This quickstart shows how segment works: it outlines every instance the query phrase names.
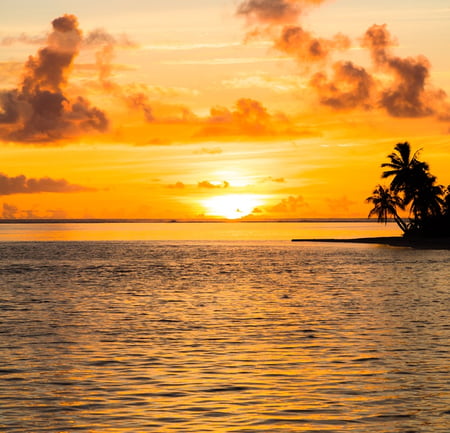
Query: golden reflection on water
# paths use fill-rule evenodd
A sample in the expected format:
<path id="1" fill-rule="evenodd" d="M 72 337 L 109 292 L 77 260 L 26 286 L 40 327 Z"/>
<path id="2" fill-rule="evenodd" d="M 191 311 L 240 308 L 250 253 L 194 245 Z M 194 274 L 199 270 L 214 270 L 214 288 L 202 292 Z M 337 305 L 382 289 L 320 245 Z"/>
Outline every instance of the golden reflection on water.
<path id="1" fill-rule="evenodd" d="M 450 289 L 448 265 L 450 252 L 423 251 L 327 245 L 316 248 L 310 245 L 225 243 L 65 243 L 11 243 L 0 246 L 1 304 L 0 347 L 4 362 L 0 367 L 5 383 L 0 382 L 0 400 L 4 397 L 0 430 L 10 433 L 79 431 L 108 433 L 163 432 L 200 432 L 292 433 L 301 432 L 366 433 L 445 432 L 449 422 L 448 363 L 449 347 L 448 306 Z"/>
<path id="2" fill-rule="evenodd" d="M 166 240 L 290 240 L 294 238 L 344 238 L 378 236 L 400 236 L 399 228 L 394 224 L 390 223 L 385 225 L 372 222 L 326 222 L 266 223 L 236 222 L 214 223 L 54 223 L 0 224 L 0 241 L 105 241 Z"/>

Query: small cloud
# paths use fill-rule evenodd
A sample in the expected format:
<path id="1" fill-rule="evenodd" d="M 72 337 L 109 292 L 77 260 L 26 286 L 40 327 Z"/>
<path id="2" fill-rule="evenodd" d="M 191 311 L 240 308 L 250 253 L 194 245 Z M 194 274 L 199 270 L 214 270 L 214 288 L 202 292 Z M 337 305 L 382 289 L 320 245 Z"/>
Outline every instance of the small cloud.
<path id="1" fill-rule="evenodd" d="M 266 24 L 271 25 L 289 23 L 295 22 L 299 17 L 302 11 L 300 4 L 298 2 L 287 0 L 245 0 L 238 5 L 236 15 L 245 17 L 250 24 Z"/>
<path id="2" fill-rule="evenodd" d="M 339 33 L 330 39 L 320 38 L 315 36 L 310 32 L 297 25 L 293 26 L 288 26 L 284 27 L 281 34 L 275 42 L 275 48 L 281 51 L 294 56 L 301 62 L 322 62 L 328 59 L 331 53 L 336 50 L 342 51 L 349 49 L 351 44 L 349 38 L 343 34 Z"/>
<path id="3" fill-rule="evenodd" d="M 336 62 L 333 66 L 334 75 L 332 79 L 328 80 L 327 76 L 321 72 L 314 75 L 310 82 L 311 87 L 315 89 L 319 97 L 320 102 L 324 105 L 331 107 L 336 110 L 343 110 L 359 108 L 369 109 L 373 107 L 371 98 L 375 83 L 371 75 L 362 67 L 357 66 L 350 62 L 346 61 L 344 62 Z"/>
<path id="4" fill-rule="evenodd" d="M 88 48 L 93 48 L 95 49 L 106 45 L 113 46 L 117 48 L 127 49 L 134 48 L 138 48 L 139 46 L 136 42 L 132 41 L 126 34 L 114 35 L 110 34 L 105 30 L 101 28 L 98 28 L 94 30 L 89 32 L 83 39 L 83 47 Z"/>
<path id="5" fill-rule="evenodd" d="M 16 206 L 5 203 L 3 203 L 3 208 L 2 217 L 5 219 L 16 219 L 18 214 L 18 209 Z"/>
<path id="6" fill-rule="evenodd" d="M 68 193 L 89 191 L 93 191 L 93 189 L 79 185 L 71 184 L 66 179 L 58 179 L 56 180 L 48 177 L 38 178 L 26 178 L 23 174 L 15 177 L 10 177 L 4 174 L 0 173 L 0 196 L 18 194 L 31 194 L 47 192 L 60 193 Z"/>
<path id="7" fill-rule="evenodd" d="M 294 216 L 299 216 L 300 210 L 304 208 L 309 206 L 302 196 L 289 196 L 288 198 L 282 199 L 279 203 L 274 206 L 270 207 L 268 210 L 273 213 L 277 213 L 285 215 Z"/>
<path id="8" fill-rule="evenodd" d="M 294 130 L 289 119 L 282 113 L 271 114 L 262 103 L 256 100 L 248 98 L 241 98 L 236 103 L 233 109 L 229 109 L 225 107 L 218 106 L 211 108 L 209 117 L 204 120 L 205 126 L 196 135 L 200 137 L 216 137 L 225 136 L 236 137 L 249 136 L 253 137 L 258 136 L 268 137 L 272 136 L 293 135 L 299 132 Z"/>
<path id="9" fill-rule="evenodd" d="M 185 188 L 185 184 L 181 182 L 177 182 L 174 184 L 168 185 L 167 187 L 171 189 L 183 189 Z"/>
<path id="10" fill-rule="evenodd" d="M 29 35 L 25 33 L 21 33 L 20 35 L 14 36 L 7 36 L 0 39 L 0 46 L 9 46 L 17 44 L 36 45 L 42 45 L 46 40 L 46 36 L 38 35 Z"/>
<path id="11" fill-rule="evenodd" d="M 229 182 L 225 181 L 222 182 L 222 183 L 206 181 L 203 181 L 198 183 L 198 187 L 201 188 L 213 189 L 224 188 L 228 188 L 229 186 Z"/>

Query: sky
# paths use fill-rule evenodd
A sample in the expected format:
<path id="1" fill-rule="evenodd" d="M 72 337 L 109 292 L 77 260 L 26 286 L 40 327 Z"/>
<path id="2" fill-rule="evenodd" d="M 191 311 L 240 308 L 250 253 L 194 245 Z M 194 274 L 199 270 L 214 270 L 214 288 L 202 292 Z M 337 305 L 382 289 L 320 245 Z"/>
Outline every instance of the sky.
<path id="1" fill-rule="evenodd" d="M 382 183 L 380 166 L 397 143 L 407 141 L 420 152 L 440 184 L 450 185 L 450 7 L 447 0 L 408 0 L 364 2 L 357 0 L 155 0 L 70 0 L 18 0 L 0 4 L 0 218 L 71 218 L 256 219 L 366 217 L 371 209 L 365 200 L 377 184 Z"/>

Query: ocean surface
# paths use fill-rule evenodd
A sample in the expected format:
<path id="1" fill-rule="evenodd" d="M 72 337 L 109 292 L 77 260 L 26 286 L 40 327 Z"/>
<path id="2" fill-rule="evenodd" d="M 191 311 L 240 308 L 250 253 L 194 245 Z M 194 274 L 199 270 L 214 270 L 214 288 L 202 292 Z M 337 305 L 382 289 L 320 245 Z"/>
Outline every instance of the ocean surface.
<path id="1" fill-rule="evenodd" d="M 397 234 L 395 227 L 364 223 L 257 223 L 132 225 L 78 224 L 0 224 L 0 433 L 53 433 L 76 432 L 111 433 L 176 432 L 191 433 L 218 432 L 449 433 L 450 422 L 450 251 L 426 250 L 357 244 L 321 243 L 291 243 L 290 238 L 379 236 Z"/>

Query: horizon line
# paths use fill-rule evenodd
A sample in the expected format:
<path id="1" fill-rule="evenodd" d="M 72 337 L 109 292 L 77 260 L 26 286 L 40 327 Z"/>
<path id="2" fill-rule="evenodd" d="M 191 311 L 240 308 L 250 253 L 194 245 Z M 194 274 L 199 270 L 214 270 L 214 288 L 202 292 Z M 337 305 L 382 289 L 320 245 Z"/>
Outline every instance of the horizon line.
<path id="1" fill-rule="evenodd" d="M 224 218 L 204 219 L 198 219 L 192 218 L 188 219 L 178 218 L 19 218 L 15 219 L 9 218 L 4 218 L 0 219 L 0 224 L 53 224 L 76 223 L 84 224 L 131 223 L 285 223 L 334 222 L 372 222 L 377 223 L 377 219 L 372 219 L 360 217 L 347 218 L 335 217 L 326 218 L 322 217 L 318 218 L 289 218 L 267 219 L 228 219 Z"/>

